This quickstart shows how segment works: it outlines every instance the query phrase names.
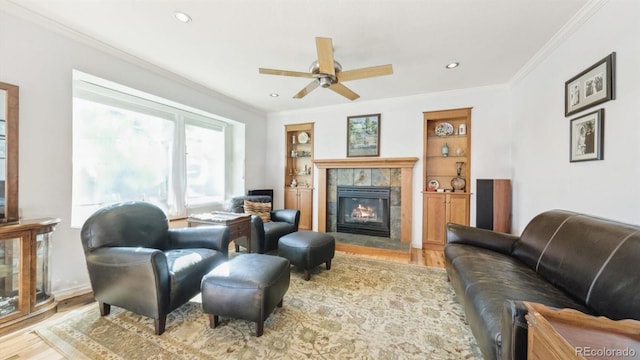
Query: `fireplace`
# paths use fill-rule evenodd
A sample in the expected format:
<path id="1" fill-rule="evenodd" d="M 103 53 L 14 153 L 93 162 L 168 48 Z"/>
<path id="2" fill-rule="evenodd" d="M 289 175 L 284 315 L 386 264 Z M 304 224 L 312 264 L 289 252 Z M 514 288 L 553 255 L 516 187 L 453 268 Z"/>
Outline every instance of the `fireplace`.
<path id="1" fill-rule="evenodd" d="M 390 187 L 363 186 L 337 186 L 337 231 L 341 232 L 386 237 L 390 237 Z"/>

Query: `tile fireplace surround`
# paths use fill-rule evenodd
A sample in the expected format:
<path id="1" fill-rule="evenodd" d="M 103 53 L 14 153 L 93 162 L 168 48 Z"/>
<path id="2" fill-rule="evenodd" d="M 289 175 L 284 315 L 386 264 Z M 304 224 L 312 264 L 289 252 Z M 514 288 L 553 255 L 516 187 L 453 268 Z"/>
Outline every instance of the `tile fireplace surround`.
<path id="1" fill-rule="evenodd" d="M 327 227 L 328 211 L 327 203 L 334 196 L 328 188 L 328 178 L 329 170 L 338 169 L 354 169 L 354 174 L 363 169 L 365 174 L 376 173 L 386 173 L 373 171 L 373 169 L 388 169 L 392 172 L 400 171 L 399 182 L 399 186 L 404 190 L 400 192 L 400 241 L 410 243 L 412 236 L 411 224 L 412 216 L 412 176 L 413 168 L 418 159 L 414 157 L 406 158 L 359 158 L 337 159 L 327 159 L 315 160 L 314 163 L 318 168 L 318 232 L 324 232 L 328 231 Z"/>

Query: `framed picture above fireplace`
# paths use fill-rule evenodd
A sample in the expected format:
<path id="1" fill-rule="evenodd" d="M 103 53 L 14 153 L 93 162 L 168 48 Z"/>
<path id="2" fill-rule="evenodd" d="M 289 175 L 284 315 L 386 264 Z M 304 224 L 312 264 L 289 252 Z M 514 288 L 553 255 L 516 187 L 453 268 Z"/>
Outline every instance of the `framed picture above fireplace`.
<path id="1" fill-rule="evenodd" d="M 379 156 L 380 128 L 381 114 L 370 114 L 368 115 L 349 116 L 347 119 L 347 157 L 358 157 Z"/>

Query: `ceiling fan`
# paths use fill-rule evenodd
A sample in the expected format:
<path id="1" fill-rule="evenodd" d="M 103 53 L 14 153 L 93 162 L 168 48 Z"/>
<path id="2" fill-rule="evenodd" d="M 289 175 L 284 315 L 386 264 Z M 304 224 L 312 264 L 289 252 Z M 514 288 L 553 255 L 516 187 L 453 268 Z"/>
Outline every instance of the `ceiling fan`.
<path id="1" fill-rule="evenodd" d="M 302 72 L 272 69 L 263 68 L 259 68 L 259 73 L 264 74 L 311 78 L 315 79 L 292 98 L 301 99 L 319 86 L 329 89 L 353 101 L 360 96 L 342 84 L 342 82 L 393 74 L 392 64 L 342 71 L 342 65 L 333 59 L 333 47 L 331 38 L 316 37 L 316 46 L 318 59 L 312 63 L 308 72 Z"/>

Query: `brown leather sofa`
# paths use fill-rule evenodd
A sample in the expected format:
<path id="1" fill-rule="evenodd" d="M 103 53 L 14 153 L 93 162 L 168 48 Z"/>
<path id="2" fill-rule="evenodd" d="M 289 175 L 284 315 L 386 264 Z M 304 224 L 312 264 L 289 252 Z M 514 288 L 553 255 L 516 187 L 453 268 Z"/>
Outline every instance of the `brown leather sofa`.
<path id="1" fill-rule="evenodd" d="M 300 215 L 300 211 L 292 209 L 285 209 L 271 210 L 269 222 L 263 222 L 259 216 L 251 215 L 251 252 L 263 254 L 271 252 L 278 249 L 278 241 L 283 236 L 298 231 Z M 244 200 L 256 202 L 271 203 L 272 197 L 265 195 L 245 195 L 243 196 L 236 196 L 232 198 L 227 206 L 227 212 L 244 213 Z M 236 251 L 239 249 L 236 245 Z"/>
<path id="2" fill-rule="evenodd" d="M 540 214 L 530 221 L 520 236 L 505 234 L 454 224 L 448 224 L 445 257 L 447 275 L 465 312 L 466 318 L 485 359 L 527 359 L 527 333 L 526 310 L 521 301 L 535 302 L 558 308 L 573 308 L 592 315 L 603 316 L 616 320 L 629 318 L 640 320 L 640 276 L 636 268 L 640 260 L 640 226 L 627 224 L 562 210 L 554 210 Z"/>
<path id="3" fill-rule="evenodd" d="M 149 203 L 141 202 L 125 202 L 107 206 L 97 211 L 86 220 L 81 231 L 81 237 L 92 288 L 102 316 L 108 315 L 112 305 L 155 319 L 155 333 L 160 336 L 165 330 L 167 314 L 188 301 L 200 292 L 200 287 L 203 276 L 228 259 L 229 231 L 226 227 L 197 227 L 177 229 L 169 229 L 167 217 L 161 209 Z"/>

